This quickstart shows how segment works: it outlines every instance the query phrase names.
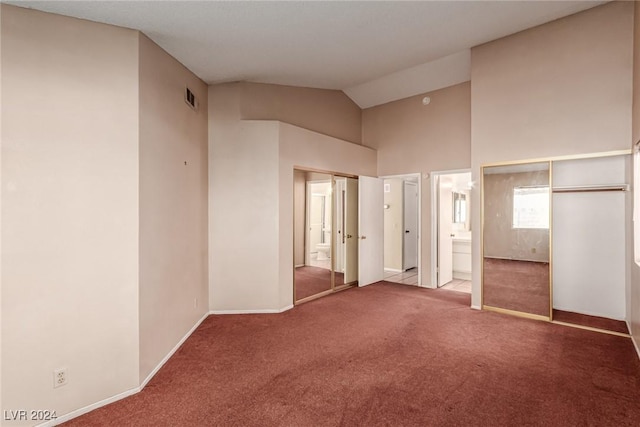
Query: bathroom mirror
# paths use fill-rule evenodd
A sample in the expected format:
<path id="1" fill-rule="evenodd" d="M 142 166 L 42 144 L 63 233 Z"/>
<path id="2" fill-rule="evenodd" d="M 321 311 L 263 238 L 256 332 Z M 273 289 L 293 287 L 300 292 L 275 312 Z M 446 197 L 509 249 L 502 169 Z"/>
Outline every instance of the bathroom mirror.
<path id="1" fill-rule="evenodd" d="M 483 213 L 482 246 L 483 256 L 482 271 L 483 309 L 511 312 L 528 317 L 550 319 L 551 313 L 550 254 L 550 162 L 538 162 L 506 165 L 488 166 L 482 167 L 482 193 Z"/>
<path id="2" fill-rule="evenodd" d="M 457 192 L 452 192 L 453 206 L 453 217 L 452 222 L 455 224 L 462 224 L 466 223 L 467 219 L 467 207 L 466 194 Z"/>

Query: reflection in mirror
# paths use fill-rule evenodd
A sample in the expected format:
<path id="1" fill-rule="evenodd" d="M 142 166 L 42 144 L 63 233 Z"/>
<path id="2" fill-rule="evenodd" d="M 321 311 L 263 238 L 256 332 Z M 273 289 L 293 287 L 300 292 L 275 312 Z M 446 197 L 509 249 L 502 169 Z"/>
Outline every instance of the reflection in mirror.
<path id="1" fill-rule="evenodd" d="M 453 224 L 462 224 L 466 223 L 467 214 L 466 195 L 462 193 L 456 192 L 452 192 L 453 200 Z"/>
<path id="2" fill-rule="evenodd" d="M 332 283 L 332 200 L 332 175 L 306 171 L 294 170 L 294 260 L 295 264 L 294 287 L 294 298 L 296 302 L 329 291 L 333 288 Z"/>
<path id="3" fill-rule="evenodd" d="M 549 221 L 550 214 L 549 205 L 549 162 L 503 166 L 483 167 L 483 306 L 509 310 L 550 318 L 550 275 L 549 262 L 550 258 Z"/>
<path id="4" fill-rule="evenodd" d="M 336 177 L 335 182 L 335 224 L 336 232 L 334 236 L 335 257 L 334 261 L 335 283 L 336 288 L 357 283 L 358 259 L 358 180 L 354 178 L 344 177 Z"/>

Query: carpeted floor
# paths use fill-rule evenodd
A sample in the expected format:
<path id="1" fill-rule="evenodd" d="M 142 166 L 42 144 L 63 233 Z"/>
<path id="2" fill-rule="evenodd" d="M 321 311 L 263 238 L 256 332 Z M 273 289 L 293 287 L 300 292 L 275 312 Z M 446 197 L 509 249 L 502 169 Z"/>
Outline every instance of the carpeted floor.
<path id="1" fill-rule="evenodd" d="M 545 316 L 550 316 L 550 282 L 549 263 L 485 258 L 483 268 L 483 304 L 490 306 Z"/>
<path id="2" fill-rule="evenodd" d="M 553 309 L 553 320 L 601 329 L 611 331 L 629 334 L 629 331 L 626 322 L 602 317 L 586 315 L 577 313 Z"/>
<path id="3" fill-rule="evenodd" d="M 299 300 L 331 289 L 331 271 L 327 269 L 313 266 L 304 266 L 295 268 L 295 275 L 294 280 L 296 292 L 295 296 L 296 300 Z M 336 271 L 335 276 L 336 286 L 342 285 L 344 282 L 342 273 L 337 273 Z"/>
<path id="4" fill-rule="evenodd" d="M 210 315 L 151 381 L 142 392 L 68 422 L 68 426 L 521 426 L 637 426 L 640 420 L 640 363 L 630 339 L 469 308 L 469 295 L 452 291 L 427 289 L 383 282 L 365 287 L 347 290 L 304 304 L 282 314 Z"/>

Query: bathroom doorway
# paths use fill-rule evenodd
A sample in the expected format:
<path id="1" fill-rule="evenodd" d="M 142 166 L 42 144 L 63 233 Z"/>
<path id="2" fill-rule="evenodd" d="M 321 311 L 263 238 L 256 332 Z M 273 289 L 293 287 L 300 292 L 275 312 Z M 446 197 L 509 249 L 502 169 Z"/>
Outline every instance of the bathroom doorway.
<path id="1" fill-rule="evenodd" d="M 471 179 L 471 172 L 467 170 L 457 171 L 433 172 L 431 176 L 432 180 L 432 265 L 436 266 L 432 271 L 432 287 L 447 289 L 471 294 L 471 241 L 470 212 L 471 208 L 470 195 L 474 185 Z"/>
<path id="2" fill-rule="evenodd" d="M 421 286 L 420 265 L 420 174 L 409 174 L 384 177 L 384 280 L 403 284 Z"/>

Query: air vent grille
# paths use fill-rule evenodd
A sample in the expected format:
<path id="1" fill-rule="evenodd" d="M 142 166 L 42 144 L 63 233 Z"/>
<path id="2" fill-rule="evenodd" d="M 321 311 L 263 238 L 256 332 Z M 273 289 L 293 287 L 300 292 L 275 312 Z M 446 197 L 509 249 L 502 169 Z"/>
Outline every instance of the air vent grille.
<path id="1" fill-rule="evenodd" d="M 185 90 L 185 101 L 192 109 L 197 110 L 197 101 L 195 96 L 191 90 L 187 87 Z"/>

